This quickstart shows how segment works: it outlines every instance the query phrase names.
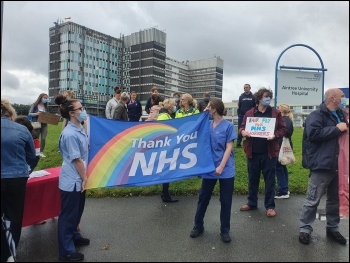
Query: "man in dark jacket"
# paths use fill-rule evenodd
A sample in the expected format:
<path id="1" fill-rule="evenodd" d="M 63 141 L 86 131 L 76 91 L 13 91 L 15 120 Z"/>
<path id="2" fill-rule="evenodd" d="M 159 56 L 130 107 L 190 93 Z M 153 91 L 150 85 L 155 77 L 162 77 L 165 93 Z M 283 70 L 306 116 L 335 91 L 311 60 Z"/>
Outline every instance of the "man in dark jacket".
<path id="1" fill-rule="evenodd" d="M 279 138 L 282 138 L 285 134 L 286 130 L 286 126 L 281 114 L 279 111 L 271 107 L 270 104 L 273 94 L 271 90 L 262 87 L 259 91 L 254 94 L 256 103 L 258 106 L 247 111 L 244 116 L 242 124 L 239 129 L 239 134 L 247 138 L 244 142 L 244 149 L 248 162 L 248 200 L 247 204 L 241 206 L 240 211 L 257 210 L 258 202 L 258 192 L 261 172 L 262 172 L 265 184 L 265 195 L 264 204 L 267 216 L 272 217 L 276 216 L 274 197 L 275 197 L 275 183 L 276 165 L 279 152 Z M 247 119 L 248 117 L 271 118 L 275 118 L 275 125 L 274 134 L 268 138 L 254 137 L 251 136 L 250 132 L 245 130 Z"/>
<path id="2" fill-rule="evenodd" d="M 308 188 L 305 202 L 304 202 L 300 218 L 300 226 L 299 241 L 304 244 L 309 244 L 311 234 L 313 230 L 311 225 L 315 220 L 318 205 L 323 195 L 327 193 L 326 212 L 326 233 L 328 237 L 341 244 L 346 244 L 347 240 L 338 231 L 340 219 L 339 206 L 338 168 L 338 160 L 339 150 L 338 139 L 340 135 L 348 129 L 348 123 L 341 107 L 347 101 L 342 90 L 336 88 L 327 90 L 325 93 L 324 103 L 321 103 L 320 108 L 310 113 L 306 119 L 303 138 L 303 167 L 311 170 L 310 173 Z"/>
<path id="3" fill-rule="evenodd" d="M 238 128 L 241 126 L 243 119 L 245 113 L 252 108 L 256 106 L 255 99 L 255 98 L 251 91 L 250 92 L 251 88 L 250 84 L 245 84 L 244 87 L 244 93 L 241 94 L 238 101 L 238 107 L 237 111 L 238 115 Z M 239 134 L 237 139 L 237 143 L 236 145 L 237 147 L 241 147 L 242 136 Z"/>
<path id="4" fill-rule="evenodd" d="M 210 100 L 210 94 L 207 92 L 205 92 L 203 96 L 203 100 L 202 100 L 198 103 L 197 107 L 200 112 L 203 112 L 204 110 L 207 106 Z"/>

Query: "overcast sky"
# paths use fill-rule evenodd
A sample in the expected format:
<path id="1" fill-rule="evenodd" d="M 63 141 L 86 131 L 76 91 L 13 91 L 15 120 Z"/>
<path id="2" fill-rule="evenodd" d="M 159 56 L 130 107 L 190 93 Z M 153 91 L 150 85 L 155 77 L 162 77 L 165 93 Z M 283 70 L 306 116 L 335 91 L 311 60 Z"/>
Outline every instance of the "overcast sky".
<path id="1" fill-rule="evenodd" d="M 38 2 L 4 1 L 1 76 L 1 97 L 9 99 L 11 103 L 32 104 L 41 92 L 48 93 L 49 31 L 55 21 L 70 17 L 73 22 L 114 37 L 120 37 L 120 34 L 129 35 L 135 32 L 152 27 L 165 31 L 167 35 L 166 56 L 180 61 L 205 59 L 220 56 L 224 62 L 223 91 L 223 101 L 227 102 L 237 99 L 242 92 L 244 83 L 251 83 L 253 93 L 264 86 L 274 90 L 276 61 L 283 51 L 292 45 L 303 44 L 313 48 L 320 56 L 326 69 L 325 76 L 325 89 L 349 87 L 349 1 L 315 2 L 296 1 L 286 2 L 217 2 L 176 2 L 100 1 L 64 2 L 48 1 Z M 287 50 L 280 59 L 279 65 L 301 67 L 321 68 L 320 62 L 314 52 L 308 48 L 297 46 Z"/>

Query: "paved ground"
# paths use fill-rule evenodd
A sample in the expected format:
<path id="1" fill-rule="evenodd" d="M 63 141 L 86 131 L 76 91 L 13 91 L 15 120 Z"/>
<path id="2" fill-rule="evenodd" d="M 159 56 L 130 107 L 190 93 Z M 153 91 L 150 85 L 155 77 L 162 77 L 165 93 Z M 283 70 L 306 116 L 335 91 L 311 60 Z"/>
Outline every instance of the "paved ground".
<path id="1" fill-rule="evenodd" d="M 299 223 L 298 219 L 305 196 L 292 196 L 289 200 L 276 200 L 277 217 L 273 218 L 267 218 L 262 203 L 263 197 L 259 196 L 259 209 L 254 211 L 240 212 L 239 207 L 246 202 L 246 196 L 234 196 L 231 223 L 231 230 L 232 242 L 228 244 L 222 243 L 219 233 L 219 214 L 220 208 L 218 196 L 213 196 L 205 218 L 205 231 L 203 235 L 194 239 L 189 237 L 193 222 L 197 200 L 196 196 L 188 197 L 180 196 L 178 203 L 164 204 L 158 196 L 143 197 L 87 199 L 85 210 L 81 224 L 82 235 L 91 238 L 91 245 L 77 249 L 85 255 L 85 261 L 94 262 L 205 262 L 268 262 L 349 262 L 349 241 L 345 246 L 333 242 L 326 237 L 325 228 L 325 221 L 317 219 L 313 225 L 314 229 L 311 245 L 304 245 L 298 242 Z M 29 226 L 23 229 L 17 257 L 19 262 L 58 262 L 57 234 L 57 219 L 53 219 L 42 225 Z M 341 233 L 349 239 L 349 219 L 342 219 L 340 226 Z M 324 199 L 319 207 L 324 209 Z"/>

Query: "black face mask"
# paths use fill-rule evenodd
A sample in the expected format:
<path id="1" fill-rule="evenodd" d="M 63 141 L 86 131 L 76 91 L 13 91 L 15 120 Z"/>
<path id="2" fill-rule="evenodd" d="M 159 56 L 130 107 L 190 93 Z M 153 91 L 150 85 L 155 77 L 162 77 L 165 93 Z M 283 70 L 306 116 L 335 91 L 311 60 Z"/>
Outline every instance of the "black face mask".
<path id="1" fill-rule="evenodd" d="M 210 101 L 208 100 L 210 99 L 206 98 L 205 97 L 204 102 L 208 103 Z"/>

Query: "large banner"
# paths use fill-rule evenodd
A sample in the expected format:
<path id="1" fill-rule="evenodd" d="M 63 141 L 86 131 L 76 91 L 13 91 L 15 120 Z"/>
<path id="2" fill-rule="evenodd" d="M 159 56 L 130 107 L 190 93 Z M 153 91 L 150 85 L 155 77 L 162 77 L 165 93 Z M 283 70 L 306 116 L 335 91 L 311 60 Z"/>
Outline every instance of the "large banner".
<path id="1" fill-rule="evenodd" d="M 144 186 L 175 181 L 215 171 L 211 151 L 209 125 L 209 113 L 205 112 L 188 117 L 163 121 L 141 122 L 126 122 L 106 119 L 93 116 L 89 117 L 88 126 L 90 143 L 87 173 L 88 178 L 87 189 L 106 187 L 127 186 Z"/>

